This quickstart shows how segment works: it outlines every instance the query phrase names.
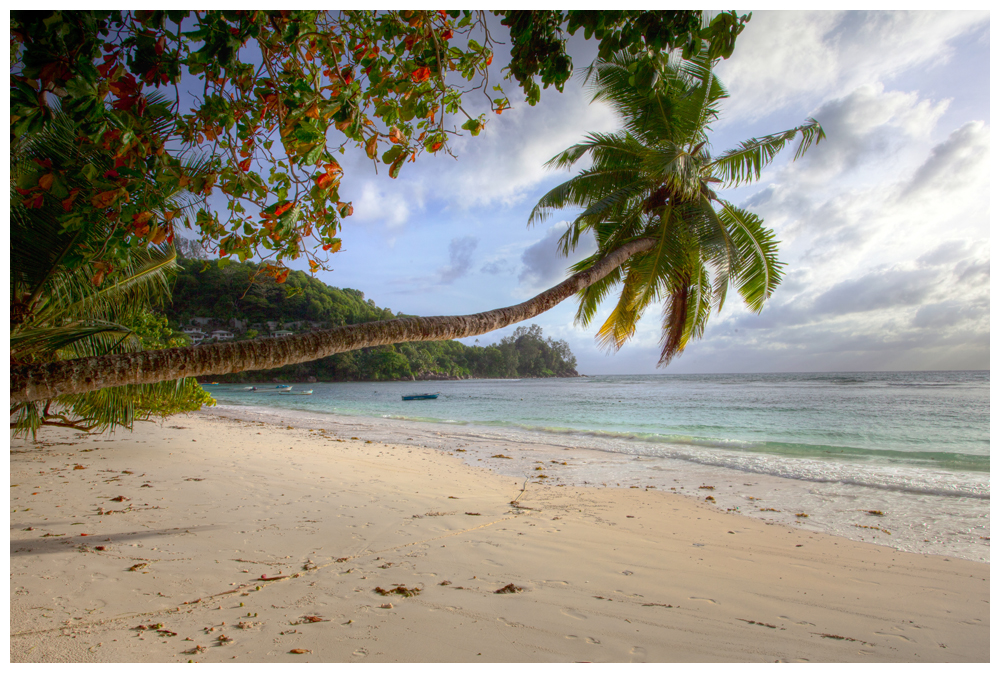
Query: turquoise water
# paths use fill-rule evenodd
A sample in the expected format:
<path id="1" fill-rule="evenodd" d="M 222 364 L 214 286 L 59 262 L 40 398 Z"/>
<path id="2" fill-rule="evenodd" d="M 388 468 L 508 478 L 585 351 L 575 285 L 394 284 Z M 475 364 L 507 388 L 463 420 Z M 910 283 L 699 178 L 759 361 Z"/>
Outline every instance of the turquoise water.
<path id="1" fill-rule="evenodd" d="M 989 473 L 989 372 L 895 372 L 881 373 L 604 376 L 569 379 L 483 380 L 430 382 L 337 383 L 299 384 L 292 389 L 315 391 L 309 396 L 248 393 L 240 386 L 206 386 L 220 403 L 258 405 L 314 412 L 514 429 L 589 438 L 588 446 L 648 455 L 667 454 L 677 457 L 686 448 L 696 457 L 710 456 L 713 449 L 738 456 L 804 458 L 840 465 L 900 467 L 963 473 Z M 417 392 L 441 392 L 435 401 L 402 401 L 401 396 Z"/>

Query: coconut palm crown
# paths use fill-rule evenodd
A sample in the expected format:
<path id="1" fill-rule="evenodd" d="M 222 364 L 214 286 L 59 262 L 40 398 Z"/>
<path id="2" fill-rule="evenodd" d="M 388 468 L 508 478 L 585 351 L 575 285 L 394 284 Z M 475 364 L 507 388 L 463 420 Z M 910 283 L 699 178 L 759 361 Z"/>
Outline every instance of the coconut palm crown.
<path id="1" fill-rule="evenodd" d="M 750 309 L 758 313 L 780 282 L 783 264 L 777 260 L 778 242 L 759 217 L 720 198 L 715 190 L 753 182 L 788 142 L 800 138 L 795 159 L 825 136 L 820 124 L 810 117 L 804 125 L 780 133 L 751 139 L 713 158 L 707 135 L 719 115 L 719 102 L 728 95 L 712 70 L 714 63 L 705 56 L 685 61 L 670 55 L 621 54 L 595 62 L 587 72 L 587 83 L 594 91 L 593 100 L 609 103 L 623 121 L 623 129 L 611 134 L 593 134 L 552 158 L 546 166 L 568 169 L 586 156 L 592 165 L 544 195 L 530 214 L 529 225 L 541 222 L 558 208 L 583 208 L 560 240 L 561 251 L 568 256 L 586 232 L 593 232 L 598 251 L 573 266 L 574 272 L 585 269 L 621 245 L 639 239 L 656 239 L 653 248 L 634 255 L 604 278 L 578 292 L 577 324 L 589 325 L 602 301 L 618 289 L 618 302 L 596 334 L 599 345 L 616 352 L 635 332 L 636 324 L 651 302 L 663 302 L 661 367 L 669 363 L 693 337 L 701 337 L 713 308 L 721 310 L 731 283 Z"/>

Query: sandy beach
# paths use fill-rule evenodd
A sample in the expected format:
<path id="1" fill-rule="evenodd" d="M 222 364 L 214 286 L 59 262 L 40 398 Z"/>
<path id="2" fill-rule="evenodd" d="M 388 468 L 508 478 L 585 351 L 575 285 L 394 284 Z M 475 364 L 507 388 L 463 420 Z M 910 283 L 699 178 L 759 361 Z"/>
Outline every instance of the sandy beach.
<path id="1" fill-rule="evenodd" d="M 465 662 L 641 662 L 738 661 L 988 662 L 989 658 L 989 564 L 938 555 L 915 554 L 743 516 L 698 499 L 647 488 L 592 488 L 529 482 L 466 464 L 459 444 L 431 448 L 387 443 L 332 420 L 323 427 L 297 427 L 198 413 L 137 425 L 136 432 L 94 437 L 47 428 L 37 442 L 11 442 L 11 662 L 272 662 L 276 661 Z M 569 451 L 564 460 L 537 465 L 550 476 L 573 466 Z"/>

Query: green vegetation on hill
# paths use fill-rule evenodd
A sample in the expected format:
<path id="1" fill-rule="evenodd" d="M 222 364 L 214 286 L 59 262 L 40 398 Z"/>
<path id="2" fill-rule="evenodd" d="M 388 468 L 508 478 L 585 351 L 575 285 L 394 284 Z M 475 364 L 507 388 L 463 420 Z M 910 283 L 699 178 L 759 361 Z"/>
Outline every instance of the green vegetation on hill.
<path id="1" fill-rule="evenodd" d="M 301 271 L 291 271 L 283 285 L 261 273 L 264 265 L 183 259 L 173 290 L 173 301 L 166 314 L 174 326 L 185 327 L 195 318 L 211 320 L 202 330 L 226 329 L 235 333 L 237 339 L 267 336 L 270 326 L 300 331 L 395 318 L 402 315 L 377 306 L 359 290 L 331 287 Z M 261 372 L 246 372 L 218 377 L 214 380 L 234 382 L 268 380 L 301 381 L 313 378 L 319 381 L 340 381 L 457 378 L 511 378 L 576 376 L 576 360 L 565 341 L 544 338 L 540 326 L 518 327 L 513 334 L 489 346 L 467 346 L 457 341 L 419 342 L 382 346 L 337 354 L 320 360 Z"/>

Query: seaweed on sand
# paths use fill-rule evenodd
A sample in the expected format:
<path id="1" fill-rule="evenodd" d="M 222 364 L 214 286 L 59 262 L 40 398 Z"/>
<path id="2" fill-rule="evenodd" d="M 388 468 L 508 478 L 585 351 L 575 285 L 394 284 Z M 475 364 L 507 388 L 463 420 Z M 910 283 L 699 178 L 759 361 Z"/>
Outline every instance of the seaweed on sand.
<path id="1" fill-rule="evenodd" d="M 405 597 L 411 597 L 419 594 L 422 590 L 418 587 L 408 588 L 402 585 L 400 585 L 388 590 L 378 587 L 373 590 L 383 596 L 395 594 Z"/>

